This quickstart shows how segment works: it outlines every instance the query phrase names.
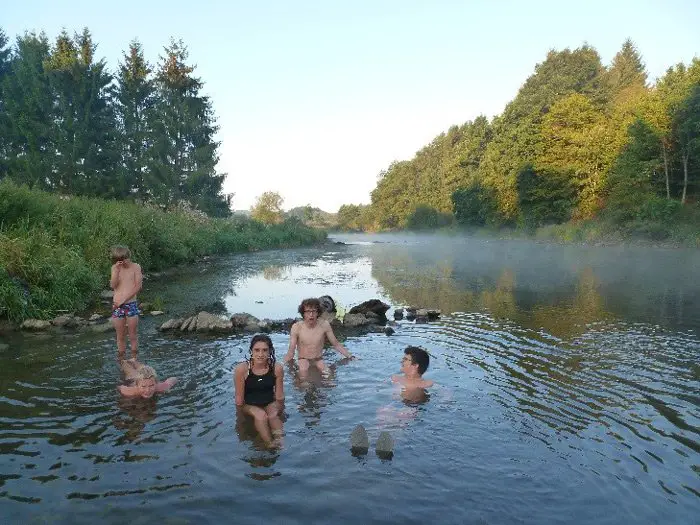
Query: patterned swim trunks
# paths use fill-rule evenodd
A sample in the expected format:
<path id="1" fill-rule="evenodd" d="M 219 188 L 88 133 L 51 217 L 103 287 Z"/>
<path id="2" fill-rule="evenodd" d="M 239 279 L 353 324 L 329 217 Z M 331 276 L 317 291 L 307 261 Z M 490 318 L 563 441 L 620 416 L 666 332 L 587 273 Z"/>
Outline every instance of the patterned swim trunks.
<path id="1" fill-rule="evenodd" d="M 140 315 L 140 311 L 138 305 L 136 301 L 125 303 L 119 306 L 113 310 L 112 315 L 113 318 L 119 318 L 132 317 Z"/>

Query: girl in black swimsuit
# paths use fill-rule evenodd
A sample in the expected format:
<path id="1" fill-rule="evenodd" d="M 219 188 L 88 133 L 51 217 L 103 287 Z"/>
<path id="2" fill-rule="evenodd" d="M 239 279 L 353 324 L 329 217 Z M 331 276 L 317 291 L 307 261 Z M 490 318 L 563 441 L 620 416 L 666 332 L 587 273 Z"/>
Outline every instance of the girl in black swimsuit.
<path id="1" fill-rule="evenodd" d="M 236 405 L 245 413 L 253 417 L 256 429 L 267 445 L 277 446 L 282 433 L 282 423 L 279 417 L 280 405 L 284 401 L 283 378 L 284 372 L 281 364 L 276 363 L 273 344 L 268 335 L 258 334 L 252 338 L 250 345 L 250 356 L 248 360 L 236 366 L 234 373 L 234 381 Z"/>

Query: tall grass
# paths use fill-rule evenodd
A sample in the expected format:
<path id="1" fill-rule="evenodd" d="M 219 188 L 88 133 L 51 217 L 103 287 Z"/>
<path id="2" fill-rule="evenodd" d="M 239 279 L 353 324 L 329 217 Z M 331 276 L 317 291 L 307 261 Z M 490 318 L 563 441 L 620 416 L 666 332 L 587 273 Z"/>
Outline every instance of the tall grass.
<path id="1" fill-rule="evenodd" d="M 299 246 L 321 242 L 326 239 L 326 232 L 305 227 L 299 220 L 290 220 L 278 225 L 266 225 L 244 218 L 212 219 L 186 211 L 163 212 L 159 209 L 126 202 L 77 197 L 66 198 L 16 185 L 5 180 L 0 182 L 0 316 L 18 321 L 28 317 L 47 318 L 61 311 L 81 311 L 92 303 L 109 278 L 109 247 L 116 244 L 129 245 L 133 258 L 146 271 L 154 271 L 193 261 L 205 255 Z"/>

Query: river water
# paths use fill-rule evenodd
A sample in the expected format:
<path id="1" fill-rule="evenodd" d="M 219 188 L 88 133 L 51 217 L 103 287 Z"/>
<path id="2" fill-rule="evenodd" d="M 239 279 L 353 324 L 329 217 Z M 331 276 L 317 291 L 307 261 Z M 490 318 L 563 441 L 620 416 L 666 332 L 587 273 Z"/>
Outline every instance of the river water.
<path id="1" fill-rule="evenodd" d="M 302 383 L 287 369 L 284 447 L 272 452 L 260 446 L 250 422 L 236 417 L 231 371 L 246 356 L 249 336 L 206 337 L 163 335 L 155 329 L 164 318 L 142 317 L 140 358 L 153 365 L 162 377 L 179 376 L 174 390 L 151 401 L 120 401 L 113 334 L 5 337 L 0 363 L 0 523 L 267 523 L 597 523 L 698 523 L 700 505 L 700 252 L 649 248 L 564 246 L 444 235 L 346 235 L 335 238 L 348 244 L 230 256 L 170 277 L 147 281 L 143 296 L 163 302 L 170 317 L 204 309 L 221 313 L 248 312 L 260 318 L 292 318 L 303 297 L 330 294 L 344 308 L 378 297 L 394 307 L 409 305 L 441 309 L 441 320 L 426 325 L 400 320 L 393 333 L 351 334 L 340 339 L 360 360 L 345 362 L 327 349 L 331 375 Z M 437 382 L 426 402 L 409 406 L 398 400 L 388 380 L 399 368 L 404 346 L 421 345 L 432 355 L 427 377 Z M 382 428 L 393 434 L 397 446 L 392 459 L 380 459 L 373 450 L 359 458 L 350 454 L 348 436 L 358 422 L 367 426 L 372 443 Z M 288 334 L 272 333 L 279 358 L 287 349 Z"/>

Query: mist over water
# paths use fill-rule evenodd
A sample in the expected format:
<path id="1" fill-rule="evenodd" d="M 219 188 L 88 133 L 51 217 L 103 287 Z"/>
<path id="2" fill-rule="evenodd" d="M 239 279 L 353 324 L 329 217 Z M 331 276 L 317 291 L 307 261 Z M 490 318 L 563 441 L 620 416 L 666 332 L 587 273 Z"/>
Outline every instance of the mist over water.
<path id="1" fill-rule="evenodd" d="M 349 244 L 232 256 L 168 279 L 147 281 L 147 292 L 164 300 L 169 318 L 203 309 L 220 313 L 248 312 L 260 318 L 293 318 L 301 298 L 330 294 L 343 310 L 373 297 L 392 305 L 440 308 L 442 319 L 429 325 L 400 321 L 393 336 L 376 333 L 350 335 L 343 343 L 361 359 L 345 364 L 332 349 L 326 352 L 332 375 L 303 384 L 286 370 L 285 441 L 281 451 L 262 450 L 250 422 L 236 417 L 231 371 L 247 354 L 249 337 L 181 337 L 156 331 L 162 319 L 142 317 L 140 357 L 165 377 L 175 375 L 181 380 L 172 392 L 150 401 L 118 400 L 113 334 L 13 337 L 0 356 L 0 513 L 12 522 L 71 523 L 169 520 L 175 523 L 259 523 L 267 519 L 287 523 L 372 523 L 692 523 L 700 509 L 700 252 L 631 247 L 564 246 L 447 235 L 346 235 L 333 238 Z M 411 343 L 427 348 L 432 358 L 427 376 L 437 382 L 426 403 L 407 405 L 398 400 L 387 378 L 398 371 L 403 348 Z M 347 436 L 358 422 L 367 426 L 372 444 L 381 428 L 389 429 L 397 442 L 393 460 L 351 456 Z M 288 333 L 272 333 L 278 357 L 287 350 Z"/>

